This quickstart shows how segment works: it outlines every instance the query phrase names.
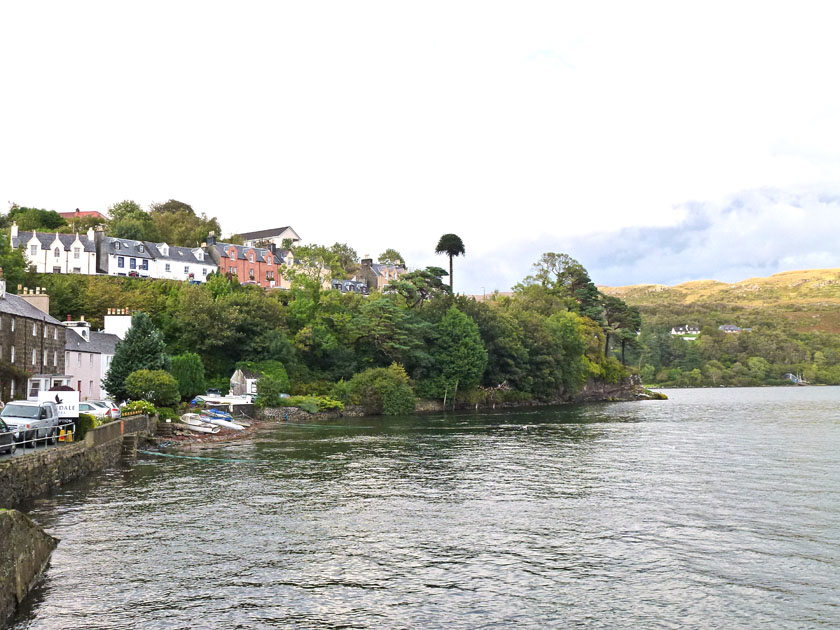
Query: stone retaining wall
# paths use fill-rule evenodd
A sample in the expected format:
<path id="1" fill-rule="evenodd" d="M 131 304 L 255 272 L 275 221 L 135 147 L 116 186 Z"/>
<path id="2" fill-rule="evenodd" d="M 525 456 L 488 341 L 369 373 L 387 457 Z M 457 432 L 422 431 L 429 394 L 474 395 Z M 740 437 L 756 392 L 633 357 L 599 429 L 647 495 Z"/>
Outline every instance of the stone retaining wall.
<path id="1" fill-rule="evenodd" d="M 58 541 L 47 534 L 27 516 L 15 510 L 0 510 L 0 585 L 0 627 L 6 622 L 26 596 L 40 574 L 46 566 L 50 556 Z"/>
<path id="2" fill-rule="evenodd" d="M 13 508 L 25 500 L 51 491 L 64 484 L 115 464 L 120 459 L 123 434 L 152 434 L 157 420 L 141 415 L 114 422 L 89 430 L 83 441 L 47 449 L 28 452 L 22 456 L 7 459 L 0 463 L 0 508 Z"/>

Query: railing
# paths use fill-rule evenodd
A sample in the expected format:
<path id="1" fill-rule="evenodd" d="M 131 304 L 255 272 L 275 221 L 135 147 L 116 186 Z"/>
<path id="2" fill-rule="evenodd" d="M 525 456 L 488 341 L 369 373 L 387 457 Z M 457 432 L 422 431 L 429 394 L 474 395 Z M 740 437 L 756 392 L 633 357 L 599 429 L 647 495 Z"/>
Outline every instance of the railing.
<path id="1" fill-rule="evenodd" d="M 46 435 L 38 435 L 45 430 L 35 428 L 15 430 L 0 432 L 0 457 L 5 454 L 11 454 L 18 449 L 36 448 L 40 446 L 69 444 L 74 441 L 76 434 L 76 427 L 74 422 L 65 420 L 59 424 L 49 428 Z"/>

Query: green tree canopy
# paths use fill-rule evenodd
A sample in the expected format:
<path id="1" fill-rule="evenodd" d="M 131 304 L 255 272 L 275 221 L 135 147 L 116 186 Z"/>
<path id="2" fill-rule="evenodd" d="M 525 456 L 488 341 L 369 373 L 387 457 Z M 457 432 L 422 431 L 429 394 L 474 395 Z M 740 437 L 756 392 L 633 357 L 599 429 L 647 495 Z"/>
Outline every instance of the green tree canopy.
<path id="1" fill-rule="evenodd" d="M 189 400 L 205 391 L 205 375 L 203 363 L 199 355 L 192 352 L 186 352 L 172 358 L 170 372 L 174 376 L 178 383 L 178 387 L 180 395 L 183 400 Z"/>
<path id="2" fill-rule="evenodd" d="M 481 339 L 478 327 L 474 321 L 456 307 L 452 305 L 437 325 L 438 339 L 432 352 L 438 384 L 438 395 L 456 392 L 458 388 L 467 389 L 478 385 L 486 367 L 488 358 L 487 351 Z"/>
<path id="3" fill-rule="evenodd" d="M 167 370 L 170 366 L 170 361 L 162 335 L 155 327 L 146 313 L 138 312 L 133 315 L 131 327 L 127 333 L 125 339 L 118 343 L 109 369 L 103 382 L 104 387 L 110 395 L 119 400 L 127 400 L 130 394 L 126 388 L 126 380 L 131 373 L 140 370 Z"/>
<path id="4" fill-rule="evenodd" d="M 405 267 L 406 265 L 404 258 L 396 249 L 388 248 L 378 256 L 378 263 L 389 265 L 399 265 Z"/>
<path id="5" fill-rule="evenodd" d="M 19 206 L 16 204 L 12 204 L 8 216 L 8 223 L 16 222 L 20 231 L 31 231 L 35 230 L 46 231 L 57 231 L 68 223 L 56 211 Z"/>

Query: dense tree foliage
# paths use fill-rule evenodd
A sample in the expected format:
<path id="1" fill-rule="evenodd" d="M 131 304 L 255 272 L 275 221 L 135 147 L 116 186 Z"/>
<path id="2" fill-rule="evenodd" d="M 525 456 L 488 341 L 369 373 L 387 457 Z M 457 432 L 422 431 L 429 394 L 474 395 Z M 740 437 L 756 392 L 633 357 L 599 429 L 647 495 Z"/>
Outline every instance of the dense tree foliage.
<path id="1" fill-rule="evenodd" d="M 396 250 L 392 248 L 388 248 L 378 256 L 377 262 L 381 264 L 406 266 L 405 260 L 401 254 Z"/>
<path id="2" fill-rule="evenodd" d="M 168 369 L 170 365 L 170 359 L 166 352 L 166 345 L 161 334 L 155 327 L 147 313 L 139 312 L 133 315 L 131 327 L 123 341 L 117 344 L 114 357 L 103 384 L 108 394 L 119 400 L 125 400 L 129 398 L 130 394 L 127 388 L 127 378 L 134 372 L 141 370 L 148 370 L 155 371 Z M 177 395 L 177 381 L 174 389 Z"/>
<path id="3" fill-rule="evenodd" d="M 202 362 L 200 356 L 192 352 L 185 352 L 172 358 L 170 371 L 177 381 L 180 397 L 184 400 L 189 400 L 205 391 L 205 378 L 204 367 Z"/>

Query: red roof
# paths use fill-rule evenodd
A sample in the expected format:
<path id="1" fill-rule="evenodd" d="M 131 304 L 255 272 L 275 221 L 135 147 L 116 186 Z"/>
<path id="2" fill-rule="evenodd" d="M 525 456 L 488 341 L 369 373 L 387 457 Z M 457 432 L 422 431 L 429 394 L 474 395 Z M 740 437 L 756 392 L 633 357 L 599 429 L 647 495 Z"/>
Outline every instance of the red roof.
<path id="1" fill-rule="evenodd" d="M 79 217 L 95 217 L 103 220 L 107 220 L 107 217 L 101 213 L 97 211 L 78 211 L 58 213 L 61 217 L 68 220 Z"/>

